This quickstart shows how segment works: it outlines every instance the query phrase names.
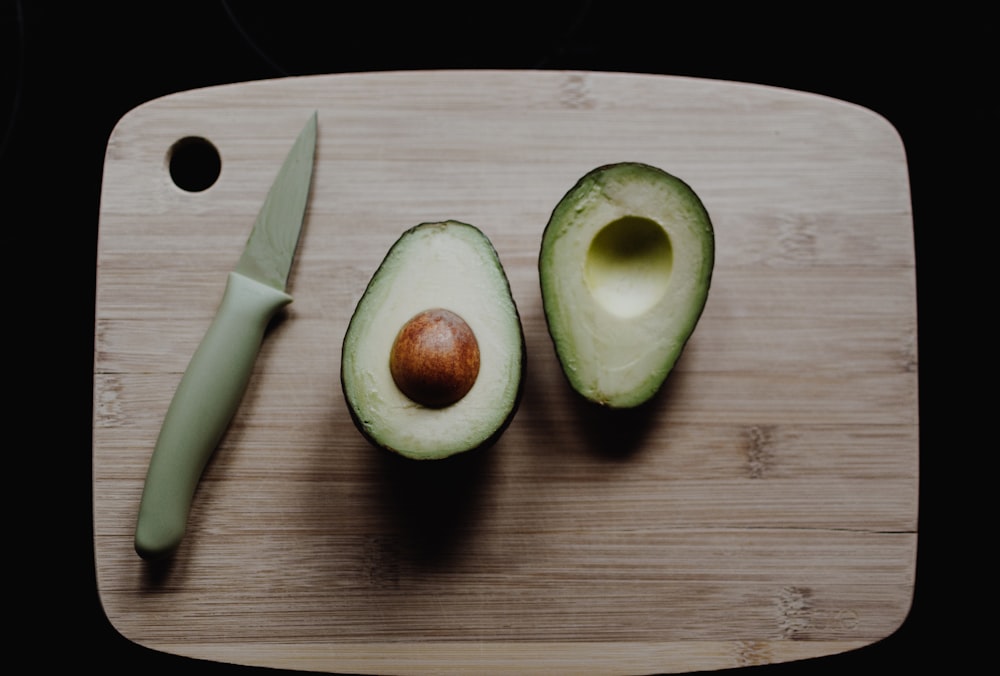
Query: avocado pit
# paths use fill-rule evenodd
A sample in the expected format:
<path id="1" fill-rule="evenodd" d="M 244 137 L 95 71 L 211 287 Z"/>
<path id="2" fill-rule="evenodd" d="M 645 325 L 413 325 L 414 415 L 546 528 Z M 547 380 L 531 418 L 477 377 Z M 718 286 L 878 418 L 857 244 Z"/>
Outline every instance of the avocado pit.
<path id="1" fill-rule="evenodd" d="M 480 352 L 475 334 L 462 317 L 446 309 L 436 308 L 420 312 L 405 323 L 395 338 L 390 355 L 390 371 L 396 386 L 411 400 L 426 407 L 441 408 L 449 406 L 460 400 L 470 391 L 478 376 L 480 365 Z"/>

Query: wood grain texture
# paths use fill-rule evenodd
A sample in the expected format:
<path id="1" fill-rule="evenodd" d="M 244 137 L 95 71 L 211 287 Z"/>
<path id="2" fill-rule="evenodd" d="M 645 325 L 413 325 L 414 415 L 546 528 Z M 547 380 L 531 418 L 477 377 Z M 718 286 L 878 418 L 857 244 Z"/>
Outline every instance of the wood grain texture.
<path id="1" fill-rule="evenodd" d="M 915 273 L 906 158 L 895 129 L 871 111 L 819 96 L 752 85 L 656 76 L 582 72 L 468 71 L 379 73 L 291 78 L 188 91 L 146 103 L 123 117 L 108 142 L 101 203 L 97 291 L 94 414 L 95 549 L 100 597 L 111 623 L 131 641 L 166 652 L 237 663 L 351 673 L 493 672 L 592 673 L 672 672 L 762 664 L 833 654 L 888 637 L 905 620 L 912 598 L 917 537 L 918 444 Z M 491 237 L 509 276 L 527 336 L 528 366 L 525 395 L 516 419 L 496 447 L 446 464 L 418 465 L 376 452 L 354 430 L 338 384 L 341 342 L 356 301 L 392 242 L 413 224 L 450 218 L 473 223 Z M 597 414 L 569 394 L 546 333 L 537 278 L 537 251 L 549 212 L 578 178 L 597 165 L 624 160 L 647 162 L 682 177 L 700 194 L 716 225 L 717 264 L 708 306 L 688 348 L 660 396 L 642 411 Z M 315 109 L 320 127 L 312 198 L 289 290 L 295 299 L 265 340 L 246 398 L 199 485 L 185 542 L 168 566 L 148 567 L 131 549 L 144 473 L 168 402 L 216 307 L 274 174 L 300 127 Z M 170 182 L 167 149 L 187 134 L 209 138 L 223 157 L 221 178 L 204 193 L 185 193 Z"/>

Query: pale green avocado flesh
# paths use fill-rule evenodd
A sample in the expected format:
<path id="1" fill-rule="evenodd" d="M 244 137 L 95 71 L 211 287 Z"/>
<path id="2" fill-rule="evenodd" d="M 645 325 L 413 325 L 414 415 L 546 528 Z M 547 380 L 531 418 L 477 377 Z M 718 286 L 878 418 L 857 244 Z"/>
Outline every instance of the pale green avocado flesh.
<path id="1" fill-rule="evenodd" d="M 693 332 L 706 304 L 714 265 L 714 230 L 706 209 L 692 189 L 681 180 L 657 168 L 642 163 L 620 163 L 596 168 L 578 181 L 556 206 L 544 231 L 539 258 L 539 273 L 545 316 L 558 359 L 570 385 L 587 400 L 613 408 L 630 408 L 645 403 L 660 389 Z"/>
<path id="2" fill-rule="evenodd" d="M 484 446 L 496 440 L 509 423 L 519 405 L 525 361 L 524 338 L 520 319 L 504 269 L 491 241 L 476 227 L 455 220 L 438 223 L 424 223 L 407 230 L 391 248 L 370 281 L 353 314 L 343 341 L 341 383 L 351 415 L 360 432 L 373 444 L 413 459 L 440 459 Z M 444 310 L 461 318 L 474 335 L 478 351 L 478 365 L 471 388 L 453 403 L 428 405 L 409 398 L 398 385 L 389 363 L 398 336 L 411 319 L 429 310 Z"/>

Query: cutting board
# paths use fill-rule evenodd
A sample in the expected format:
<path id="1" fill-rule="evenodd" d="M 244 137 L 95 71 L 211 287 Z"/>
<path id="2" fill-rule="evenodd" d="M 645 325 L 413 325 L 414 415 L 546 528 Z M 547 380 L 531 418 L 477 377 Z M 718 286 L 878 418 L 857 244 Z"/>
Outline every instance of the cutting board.
<path id="1" fill-rule="evenodd" d="M 112 625 L 127 639 L 158 651 L 236 664 L 354 673 L 635 673 L 691 671 L 784 662 L 853 650 L 891 635 L 906 618 L 912 601 L 917 540 L 918 444 L 915 267 L 906 156 L 894 127 L 869 109 L 816 95 L 748 84 L 650 75 L 553 71 L 460 71 L 346 74 L 243 83 L 184 92 L 148 102 L 125 115 L 109 138 L 101 197 L 95 335 L 93 474 L 96 567 L 100 599 Z M 512 425 L 494 447 L 444 463 L 415 463 L 372 449 L 353 426 L 339 384 L 342 338 L 367 282 L 396 238 L 412 225 L 448 218 L 475 224 L 495 243 L 521 314 L 528 358 L 524 397 Z M 579 177 L 596 166 L 617 161 L 646 161 L 686 180 L 703 199 L 716 227 L 717 259 L 708 307 L 661 395 L 640 411 L 598 412 L 580 402 L 566 385 L 547 334 L 538 284 L 537 253 L 549 212 Z M 133 553 L 132 536 L 145 472 L 168 402 L 215 311 L 271 181 L 293 140 L 313 111 L 318 111 L 319 135 L 312 196 L 288 290 L 295 299 L 266 336 L 248 391 L 198 488 L 183 545 L 169 563 L 152 567 Z M 204 138 L 219 155 L 222 171 L 207 190 L 184 190 L 170 176 L 179 139 Z"/>

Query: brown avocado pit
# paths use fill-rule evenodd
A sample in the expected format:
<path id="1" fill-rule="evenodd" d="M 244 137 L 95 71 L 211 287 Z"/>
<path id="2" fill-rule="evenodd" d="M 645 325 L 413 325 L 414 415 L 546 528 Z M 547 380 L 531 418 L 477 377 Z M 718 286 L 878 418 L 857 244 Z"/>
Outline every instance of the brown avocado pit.
<path id="1" fill-rule="evenodd" d="M 419 313 L 406 322 L 395 338 L 390 356 L 390 372 L 397 387 L 414 402 L 430 408 L 442 408 L 460 401 L 471 389 L 479 375 L 480 355 L 478 343 L 472 330 L 462 317 L 446 309 L 434 308 Z"/>

